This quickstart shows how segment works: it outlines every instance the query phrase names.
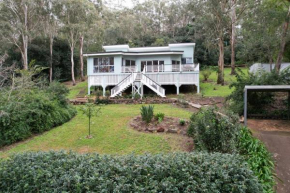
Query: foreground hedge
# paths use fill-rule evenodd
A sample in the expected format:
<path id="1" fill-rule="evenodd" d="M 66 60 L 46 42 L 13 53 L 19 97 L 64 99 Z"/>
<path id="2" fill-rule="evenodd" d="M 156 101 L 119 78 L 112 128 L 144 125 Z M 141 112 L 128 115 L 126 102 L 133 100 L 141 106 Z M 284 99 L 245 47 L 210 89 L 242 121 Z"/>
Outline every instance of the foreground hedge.
<path id="1" fill-rule="evenodd" d="M 0 162 L 0 189 L 4 192 L 213 192 L 253 192 L 255 193 L 262 192 L 261 187 L 256 178 L 246 164 L 240 157 L 235 155 L 215 153 L 216 154 L 198 153 L 181 153 L 162 155 L 149 155 L 135 156 L 131 155 L 122 157 L 102 156 L 96 154 L 80 155 L 75 153 L 55 152 L 42 153 L 27 153 L 15 155 L 11 159 Z"/>

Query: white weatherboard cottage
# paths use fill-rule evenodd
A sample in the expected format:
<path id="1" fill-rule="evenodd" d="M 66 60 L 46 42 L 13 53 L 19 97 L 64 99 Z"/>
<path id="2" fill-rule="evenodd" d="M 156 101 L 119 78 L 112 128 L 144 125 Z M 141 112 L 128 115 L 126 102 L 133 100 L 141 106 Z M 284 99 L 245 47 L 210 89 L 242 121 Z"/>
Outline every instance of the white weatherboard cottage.
<path id="1" fill-rule="evenodd" d="M 115 97 L 131 86 L 133 96 L 136 94 L 143 96 L 143 86 L 145 85 L 161 97 L 165 97 L 165 90 L 161 85 L 175 85 L 177 89 L 177 94 L 179 94 L 179 87 L 182 85 L 196 85 L 198 94 L 199 92 L 199 64 L 194 64 L 194 53 L 195 43 L 181 43 L 177 44 L 170 44 L 165 47 L 153 47 L 131 48 L 127 45 L 102 46 L 105 52 L 99 53 L 84 54 L 87 58 L 88 90 L 89 95 L 91 86 L 102 86 L 104 94 L 107 86 L 116 86 L 111 91 L 111 97 Z"/>

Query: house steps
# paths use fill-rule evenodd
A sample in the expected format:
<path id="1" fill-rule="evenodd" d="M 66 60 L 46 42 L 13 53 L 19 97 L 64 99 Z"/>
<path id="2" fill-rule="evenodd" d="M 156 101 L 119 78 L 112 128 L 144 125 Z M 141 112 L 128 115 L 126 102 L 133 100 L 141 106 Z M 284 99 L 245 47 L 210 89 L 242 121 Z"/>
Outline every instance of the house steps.
<path id="1" fill-rule="evenodd" d="M 144 85 L 145 85 L 155 92 L 158 95 L 162 97 L 165 97 L 165 89 L 160 85 L 141 72 L 137 73 L 132 73 L 124 79 L 117 85 L 111 90 L 111 96 L 112 98 L 117 96 L 119 95 L 129 87 L 134 85 L 135 82 L 138 82 L 143 84 Z M 140 93 L 139 93 L 140 95 L 142 94 Z"/>

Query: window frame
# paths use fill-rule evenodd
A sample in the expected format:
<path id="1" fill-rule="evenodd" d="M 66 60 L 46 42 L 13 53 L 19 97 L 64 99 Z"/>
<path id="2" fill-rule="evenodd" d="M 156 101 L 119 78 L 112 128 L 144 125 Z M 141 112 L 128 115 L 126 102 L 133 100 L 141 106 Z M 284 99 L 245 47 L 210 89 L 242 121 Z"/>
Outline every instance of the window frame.
<path id="1" fill-rule="evenodd" d="M 114 65 L 114 57 L 96 57 L 98 58 L 94 58 L 93 71 L 93 73 L 112 73 L 116 72 L 113 70 L 115 70 Z"/>

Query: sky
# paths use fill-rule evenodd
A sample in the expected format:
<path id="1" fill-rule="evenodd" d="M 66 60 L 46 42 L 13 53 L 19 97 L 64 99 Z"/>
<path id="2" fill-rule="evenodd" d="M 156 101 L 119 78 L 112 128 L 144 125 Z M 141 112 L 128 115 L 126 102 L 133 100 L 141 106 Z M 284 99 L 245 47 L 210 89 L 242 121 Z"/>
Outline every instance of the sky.
<path id="1" fill-rule="evenodd" d="M 104 0 L 106 1 L 104 2 L 108 7 L 115 8 L 119 9 L 123 7 L 132 8 L 134 4 L 133 1 L 133 0 Z M 137 1 L 138 2 L 143 2 L 146 0 L 134 0 L 135 2 Z"/>

